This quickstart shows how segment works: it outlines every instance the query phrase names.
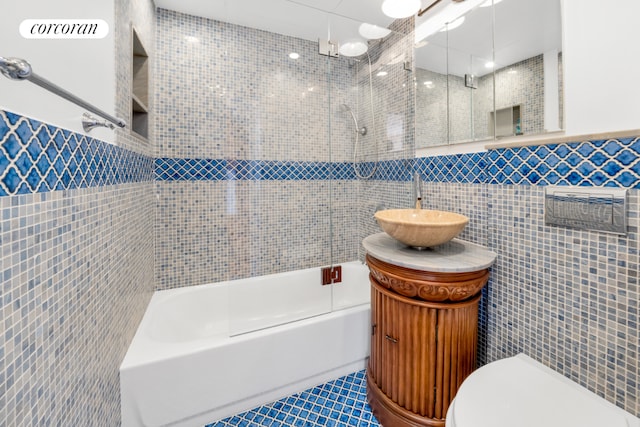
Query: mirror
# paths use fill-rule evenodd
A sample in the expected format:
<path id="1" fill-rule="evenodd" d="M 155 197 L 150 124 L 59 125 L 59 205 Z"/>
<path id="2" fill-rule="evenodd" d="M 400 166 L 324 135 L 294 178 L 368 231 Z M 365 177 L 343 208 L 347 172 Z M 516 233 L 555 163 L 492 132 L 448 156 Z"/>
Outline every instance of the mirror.
<path id="1" fill-rule="evenodd" d="M 522 135 L 531 135 L 560 130 L 562 126 L 562 74 L 560 0 L 467 0 L 457 3 L 450 0 L 442 0 L 416 21 L 416 44 L 415 48 L 416 74 L 416 148 L 494 139 Z"/>
<path id="2" fill-rule="evenodd" d="M 420 41 L 416 44 L 416 50 L 415 59 L 416 63 L 415 72 L 416 97 L 415 120 L 415 128 L 416 148 L 444 145 L 449 142 L 448 127 L 448 107 L 447 98 L 448 94 L 447 67 L 447 57 L 446 36 L 438 32 L 424 40 Z"/>
<path id="3" fill-rule="evenodd" d="M 448 39 L 448 93 L 449 129 L 449 143 L 458 143 L 482 140 L 493 137 L 493 127 L 488 124 L 489 113 L 493 111 L 493 98 L 492 57 L 492 21 L 491 0 L 476 8 L 446 27 L 453 27 L 445 32 Z M 459 25 L 461 19 L 465 20 Z M 490 7 L 481 7 L 486 5 Z"/>

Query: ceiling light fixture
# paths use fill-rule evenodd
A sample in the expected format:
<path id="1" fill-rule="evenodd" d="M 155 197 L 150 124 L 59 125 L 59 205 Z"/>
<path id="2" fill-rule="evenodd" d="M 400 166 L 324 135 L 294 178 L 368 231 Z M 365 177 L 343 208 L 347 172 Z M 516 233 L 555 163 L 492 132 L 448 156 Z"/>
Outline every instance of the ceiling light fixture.
<path id="1" fill-rule="evenodd" d="M 363 37 L 370 40 L 374 40 L 383 38 L 390 34 L 391 30 L 371 24 L 366 23 L 362 23 L 359 27 L 359 34 Z"/>
<path id="2" fill-rule="evenodd" d="M 356 57 L 361 55 L 367 52 L 368 48 L 367 44 L 361 40 L 352 40 L 344 42 L 340 45 L 339 49 L 339 53 L 344 56 L 351 57 Z"/>
<path id="3" fill-rule="evenodd" d="M 421 0 L 384 0 L 381 7 L 384 14 L 392 18 L 398 19 L 399 18 L 406 18 L 411 16 L 415 14 L 420 10 L 421 4 Z"/>
<path id="4" fill-rule="evenodd" d="M 493 61 L 489 61 L 485 63 L 485 67 L 488 68 L 492 68 L 496 65 L 495 64 Z"/>
<path id="5" fill-rule="evenodd" d="M 289 58 L 293 59 L 297 59 L 301 56 L 299 54 L 295 52 L 292 52 L 289 54 Z"/>

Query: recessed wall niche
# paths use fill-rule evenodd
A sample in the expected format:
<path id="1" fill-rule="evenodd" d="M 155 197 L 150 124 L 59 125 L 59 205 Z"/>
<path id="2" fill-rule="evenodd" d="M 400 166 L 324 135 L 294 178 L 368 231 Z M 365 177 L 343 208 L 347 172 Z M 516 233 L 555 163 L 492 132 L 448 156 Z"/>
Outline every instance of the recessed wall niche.
<path id="1" fill-rule="evenodd" d="M 131 99 L 131 131 L 144 139 L 148 139 L 149 121 L 149 57 L 135 29 L 136 28 L 132 28 L 132 76 Z"/>

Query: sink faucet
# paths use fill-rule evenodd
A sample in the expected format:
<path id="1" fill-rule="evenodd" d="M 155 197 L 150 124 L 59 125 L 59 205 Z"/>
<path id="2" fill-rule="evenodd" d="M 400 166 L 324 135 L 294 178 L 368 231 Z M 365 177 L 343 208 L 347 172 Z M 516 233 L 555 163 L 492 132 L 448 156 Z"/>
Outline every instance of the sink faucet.
<path id="1" fill-rule="evenodd" d="M 421 199 L 422 201 L 421 192 L 421 180 L 420 176 L 418 172 L 414 172 L 414 183 L 415 205 L 415 209 L 421 209 Z"/>

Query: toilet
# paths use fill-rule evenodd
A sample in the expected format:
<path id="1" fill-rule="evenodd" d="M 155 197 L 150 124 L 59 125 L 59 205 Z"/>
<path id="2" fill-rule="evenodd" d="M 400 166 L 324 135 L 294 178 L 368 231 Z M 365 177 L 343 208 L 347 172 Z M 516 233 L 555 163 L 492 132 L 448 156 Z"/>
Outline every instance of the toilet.
<path id="1" fill-rule="evenodd" d="M 488 364 L 478 369 L 465 379 L 448 409 L 445 427 L 640 427 L 640 419 L 628 413 L 558 373 L 523 354 L 518 355 Z"/>

